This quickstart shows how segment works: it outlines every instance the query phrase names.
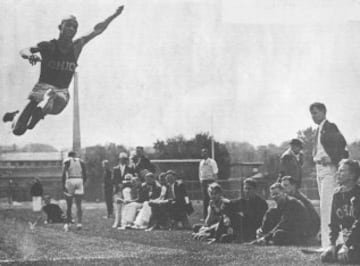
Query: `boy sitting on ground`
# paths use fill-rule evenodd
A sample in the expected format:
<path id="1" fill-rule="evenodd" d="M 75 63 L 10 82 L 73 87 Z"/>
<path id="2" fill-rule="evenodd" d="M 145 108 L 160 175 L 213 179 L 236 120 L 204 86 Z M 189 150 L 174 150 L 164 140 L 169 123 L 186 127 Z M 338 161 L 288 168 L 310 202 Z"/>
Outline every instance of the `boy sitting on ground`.
<path id="1" fill-rule="evenodd" d="M 47 215 L 47 217 L 45 221 L 45 224 L 50 223 L 64 223 L 66 222 L 66 218 L 61 208 L 57 204 L 51 203 L 51 197 L 48 195 L 47 194 L 44 198 L 45 206 L 42 207 L 43 212 Z"/>
<path id="2" fill-rule="evenodd" d="M 240 231 L 238 227 L 240 223 L 236 213 L 230 213 L 228 208 L 229 200 L 222 198 L 222 190 L 221 186 L 217 183 L 213 183 L 209 185 L 208 190 L 210 200 L 208 208 L 208 214 L 205 220 L 205 225 L 198 224 L 194 226 L 192 235 L 194 239 L 198 239 L 202 241 L 208 241 L 208 243 L 218 242 L 223 243 L 227 243 L 232 241 L 236 239 L 238 234 Z"/>

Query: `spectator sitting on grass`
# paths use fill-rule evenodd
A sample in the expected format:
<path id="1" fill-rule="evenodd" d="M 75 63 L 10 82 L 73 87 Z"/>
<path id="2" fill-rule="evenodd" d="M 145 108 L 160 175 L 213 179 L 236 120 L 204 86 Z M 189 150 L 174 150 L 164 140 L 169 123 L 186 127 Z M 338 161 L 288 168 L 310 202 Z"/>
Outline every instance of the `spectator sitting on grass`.
<path id="1" fill-rule="evenodd" d="M 229 200 L 223 198 L 222 194 L 222 190 L 221 186 L 217 183 L 213 183 L 208 186 L 208 191 L 210 199 L 207 215 L 204 225 L 198 224 L 194 225 L 192 235 L 194 239 L 198 239 L 202 241 L 208 241 L 208 243 L 219 242 L 230 242 L 235 239 L 235 233 L 233 226 L 236 222 L 231 220 L 228 214 L 228 206 Z"/>
<path id="2" fill-rule="evenodd" d="M 137 201 L 136 193 L 134 193 L 135 187 L 134 179 L 132 175 L 130 174 L 126 174 L 123 183 L 122 193 L 121 199 L 122 203 L 121 216 L 121 227 L 118 229 L 124 229 L 133 225 L 137 212 L 141 206 Z"/>
<path id="3" fill-rule="evenodd" d="M 163 172 L 158 176 L 158 182 L 161 187 L 161 191 L 160 195 L 158 199 L 152 200 L 149 201 L 149 205 L 151 208 L 152 213 L 147 231 L 151 231 L 155 229 L 167 229 L 169 225 L 169 217 L 166 204 L 168 202 L 166 198 L 168 189 L 167 186 L 166 178 L 166 174 L 167 173 Z"/>
<path id="4" fill-rule="evenodd" d="M 340 186 L 335 192 L 333 196 L 330 227 L 330 241 L 331 245 L 321 254 L 321 262 L 339 262 L 345 264 L 360 264 L 360 187 L 357 183 L 360 173 L 360 167 L 358 161 L 347 159 L 343 159 L 340 163 L 336 177 L 336 182 Z M 341 231 L 344 239 L 344 244 L 335 245 Z"/>
<path id="5" fill-rule="evenodd" d="M 168 213 L 169 215 L 171 228 L 175 229 L 179 228 L 186 229 L 192 229 L 188 219 L 188 215 L 189 215 L 193 212 L 193 208 L 190 200 L 187 194 L 185 186 L 183 182 L 178 176 L 176 172 L 172 170 L 166 171 L 167 192 L 166 198 L 168 199 Z"/>
<path id="6" fill-rule="evenodd" d="M 45 195 L 44 198 L 45 205 L 42 208 L 43 212 L 47 215 L 47 217 L 44 223 L 46 224 L 49 223 L 64 223 L 66 222 L 66 218 L 61 208 L 57 204 L 51 203 L 51 198 L 49 195 Z"/>
<path id="7" fill-rule="evenodd" d="M 284 189 L 280 183 L 275 183 L 270 188 L 270 193 L 272 198 L 278 206 L 270 209 L 265 214 L 262 226 L 257 231 L 257 239 L 251 243 L 253 244 L 264 245 L 266 244 L 281 245 L 293 245 L 300 244 L 303 242 L 306 223 L 307 222 L 306 211 L 304 206 L 301 202 L 294 198 L 289 196 L 285 193 Z"/>
<path id="8" fill-rule="evenodd" d="M 141 186 L 140 192 L 139 195 L 139 202 L 143 204 L 137 216 L 136 217 L 134 224 L 133 229 L 147 229 L 149 225 L 152 213 L 151 208 L 149 205 L 149 201 L 154 199 L 158 199 L 160 196 L 161 192 L 161 188 L 156 181 L 153 173 L 148 171 L 145 175 L 145 181 Z"/>
<path id="9" fill-rule="evenodd" d="M 281 184 L 284 188 L 285 191 L 288 195 L 293 197 L 297 199 L 302 202 L 306 210 L 308 219 L 307 223 L 305 227 L 305 237 L 308 238 L 315 237 L 318 233 L 320 229 L 320 218 L 314 207 L 308 198 L 302 193 L 298 190 L 296 181 L 293 177 L 289 176 L 284 176 L 281 180 Z"/>
<path id="10" fill-rule="evenodd" d="M 256 190 L 257 184 L 255 180 L 251 178 L 246 178 L 243 183 L 243 196 L 239 199 L 231 200 L 229 203 L 230 213 L 237 213 L 240 217 L 240 219 L 238 241 L 245 242 L 253 241 L 256 237 L 256 230 L 261 226 L 264 215 L 268 208 L 267 202 L 258 195 L 257 196 Z"/>

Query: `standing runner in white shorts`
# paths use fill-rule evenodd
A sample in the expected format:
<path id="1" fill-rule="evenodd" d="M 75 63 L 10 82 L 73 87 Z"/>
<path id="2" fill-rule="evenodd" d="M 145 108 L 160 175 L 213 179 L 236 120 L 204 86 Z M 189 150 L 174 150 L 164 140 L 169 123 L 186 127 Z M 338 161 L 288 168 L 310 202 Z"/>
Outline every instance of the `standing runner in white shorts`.
<path id="1" fill-rule="evenodd" d="M 72 219 L 71 215 L 72 213 L 72 209 L 73 197 L 75 200 L 77 211 L 77 229 L 82 229 L 82 211 L 81 204 L 82 198 L 84 194 L 84 184 L 87 178 L 85 164 L 82 160 L 77 157 L 76 153 L 72 151 L 68 155 L 69 158 L 64 161 L 63 171 L 62 178 L 62 183 L 65 196 L 67 204 L 67 217 L 66 222 L 64 226 L 65 231 L 68 231 Z"/>
<path id="2" fill-rule="evenodd" d="M 76 17 L 71 15 L 63 19 L 59 26 L 60 33 L 59 38 L 48 41 L 40 42 L 35 46 L 24 49 L 19 53 L 23 58 L 29 60 L 30 64 L 34 65 L 41 60 L 41 70 L 39 80 L 28 97 L 29 102 L 19 116 L 15 118 L 19 111 L 9 112 L 3 116 L 3 122 L 13 122 L 12 129 L 14 135 L 21 135 L 25 133 L 27 129 L 33 129 L 38 122 L 48 114 L 58 115 L 66 106 L 69 100 L 68 88 L 70 84 L 77 65 L 77 61 L 82 49 L 86 43 L 104 31 L 113 19 L 120 15 L 124 7 L 120 6 L 115 13 L 102 22 L 97 24 L 90 33 L 74 41 L 73 40 L 78 28 L 78 23 Z M 46 102 L 40 104 L 44 99 L 45 94 L 48 98 Z M 40 52 L 41 58 L 35 54 Z"/>

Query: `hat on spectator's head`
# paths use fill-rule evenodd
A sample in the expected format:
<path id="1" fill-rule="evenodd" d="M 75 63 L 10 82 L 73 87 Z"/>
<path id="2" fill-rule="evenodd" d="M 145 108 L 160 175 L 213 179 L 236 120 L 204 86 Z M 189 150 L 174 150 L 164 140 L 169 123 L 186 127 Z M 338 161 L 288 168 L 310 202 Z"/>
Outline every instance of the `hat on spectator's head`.
<path id="1" fill-rule="evenodd" d="M 172 175 L 176 177 L 177 177 L 177 173 L 173 170 L 168 170 L 166 173 L 166 175 Z"/>
<path id="2" fill-rule="evenodd" d="M 133 177 L 133 175 L 129 173 L 124 176 L 124 180 L 123 183 L 130 183 L 132 181 Z"/>
<path id="3" fill-rule="evenodd" d="M 122 151 L 119 155 L 119 158 L 121 159 L 124 158 L 122 159 L 127 159 L 128 157 L 127 153 L 123 152 Z"/>
<path id="4" fill-rule="evenodd" d="M 144 178 L 149 177 L 150 177 L 154 178 L 155 176 L 152 172 L 148 171 L 144 176 L 146 177 Z"/>
<path id="5" fill-rule="evenodd" d="M 222 192 L 222 187 L 220 186 L 221 185 L 215 182 L 211 183 L 208 187 L 208 191 L 216 191 L 220 193 Z"/>
<path id="6" fill-rule="evenodd" d="M 50 195 L 46 194 L 48 195 L 44 195 L 43 199 L 44 197 L 44 200 L 50 200 L 51 199 Z"/>
<path id="7" fill-rule="evenodd" d="M 290 145 L 294 145 L 299 147 L 302 148 L 303 148 L 303 142 L 299 139 L 295 138 L 290 141 Z"/>

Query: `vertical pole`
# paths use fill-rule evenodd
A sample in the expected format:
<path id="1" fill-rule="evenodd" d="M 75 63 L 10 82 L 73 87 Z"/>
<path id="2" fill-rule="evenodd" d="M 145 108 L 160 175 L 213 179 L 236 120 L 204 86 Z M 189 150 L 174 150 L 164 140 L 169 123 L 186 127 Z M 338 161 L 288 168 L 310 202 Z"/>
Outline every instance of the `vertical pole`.
<path id="1" fill-rule="evenodd" d="M 213 121 L 213 112 L 211 115 L 211 158 L 215 160 L 215 149 L 214 136 Z"/>
<path id="2" fill-rule="evenodd" d="M 73 151 L 75 151 L 79 156 L 81 151 L 81 146 L 80 127 L 80 117 L 79 104 L 78 85 L 78 74 L 76 71 L 74 74 L 74 91 L 73 96 L 74 94 L 73 119 Z"/>

